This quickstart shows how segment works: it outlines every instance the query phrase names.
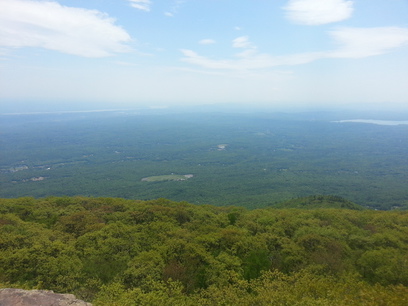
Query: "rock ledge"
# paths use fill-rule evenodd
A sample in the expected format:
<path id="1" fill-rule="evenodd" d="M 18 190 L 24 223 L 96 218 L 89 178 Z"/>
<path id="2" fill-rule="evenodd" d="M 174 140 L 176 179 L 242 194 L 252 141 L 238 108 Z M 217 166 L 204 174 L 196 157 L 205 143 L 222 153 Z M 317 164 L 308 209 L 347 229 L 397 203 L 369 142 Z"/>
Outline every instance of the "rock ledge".
<path id="1" fill-rule="evenodd" d="M 32 290 L 12 289 L 8 288 L 6 289 L 0 289 L 0 306 L 92 306 L 92 304 L 83 301 L 78 299 L 72 294 L 57 294 L 52 291 L 44 290 Z"/>

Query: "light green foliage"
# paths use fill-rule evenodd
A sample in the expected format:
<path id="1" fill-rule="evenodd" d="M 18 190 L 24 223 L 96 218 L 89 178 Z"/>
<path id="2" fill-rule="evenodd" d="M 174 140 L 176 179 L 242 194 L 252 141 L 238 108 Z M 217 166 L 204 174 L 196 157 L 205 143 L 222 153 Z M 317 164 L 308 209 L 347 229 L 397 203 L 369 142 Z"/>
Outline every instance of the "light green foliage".
<path id="1" fill-rule="evenodd" d="M 380 248 L 382 249 L 369 250 L 363 253 L 356 263 L 358 267 L 365 279 L 366 279 L 373 283 L 388 284 L 392 283 L 395 284 L 402 284 L 408 287 L 408 252 L 407 248 L 400 249 L 388 248 Z"/>
<path id="2" fill-rule="evenodd" d="M 408 257 L 408 213 L 403 211 L 381 211 L 334 209 L 260 209 L 251 211 L 235 207 L 196 206 L 185 202 L 175 202 L 165 199 L 138 201 L 110 198 L 44 198 L 0 199 L 0 285 L 47 289 L 74 294 L 99 305 L 404 305 L 408 298 Z"/>

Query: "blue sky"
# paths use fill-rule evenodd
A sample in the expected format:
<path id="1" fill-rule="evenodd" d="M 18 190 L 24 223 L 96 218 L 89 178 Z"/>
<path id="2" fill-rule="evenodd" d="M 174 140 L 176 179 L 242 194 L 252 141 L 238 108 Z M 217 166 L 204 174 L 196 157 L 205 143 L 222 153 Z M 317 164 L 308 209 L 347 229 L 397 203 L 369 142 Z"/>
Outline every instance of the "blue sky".
<path id="1" fill-rule="evenodd" d="M 289 0 L 85 0 L 57 1 L 0 0 L 0 102 L 3 109 L 24 109 L 123 108 L 158 107 L 228 103 L 292 110 L 314 108 L 408 109 L 408 0 L 402 0 Z"/>

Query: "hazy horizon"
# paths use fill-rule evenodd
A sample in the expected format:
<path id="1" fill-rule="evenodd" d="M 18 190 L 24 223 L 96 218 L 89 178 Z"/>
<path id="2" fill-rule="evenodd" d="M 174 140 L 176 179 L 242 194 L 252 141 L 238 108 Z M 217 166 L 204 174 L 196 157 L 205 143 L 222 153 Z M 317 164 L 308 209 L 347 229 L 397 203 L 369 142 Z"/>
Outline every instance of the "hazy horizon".
<path id="1" fill-rule="evenodd" d="M 306 107 L 300 108 L 286 107 L 273 107 L 254 105 L 242 105 L 229 103 L 231 104 L 206 104 L 200 105 L 178 106 L 175 105 L 166 107 L 152 106 L 141 106 L 124 108 L 114 108 L 107 105 L 100 105 L 100 108 L 93 108 L 89 105 L 78 106 L 70 104 L 47 106 L 43 106 L 35 105 L 34 107 L 17 105 L 10 107 L 3 107 L 0 111 L 0 116 L 29 115 L 77 114 L 96 113 L 107 114 L 111 113 L 144 114 L 177 114 L 190 113 L 194 114 L 201 113 L 215 113 L 255 115 L 260 113 L 269 114 L 288 114 L 299 115 L 303 114 L 320 117 L 326 120 L 325 116 L 334 116 L 336 120 L 352 121 L 355 120 L 385 120 L 406 121 L 408 117 L 408 109 L 385 109 L 349 108 L 344 107 L 340 108 Z"/>
<path id="2" fill-rule="evenodd" d="M 0 2 L 0 103 L 1 113 L 5 112 L 155 108 L 168 108 L 226 104 L 229 108 L 254 107 L 283 111 L 324 110 L 408 110 L 408 60 L 408 27 L 406 21 L 408 1 L 316 0 L 261 1 L 122 0 L 118 1 L 55 1 L 9 0 Z"/>

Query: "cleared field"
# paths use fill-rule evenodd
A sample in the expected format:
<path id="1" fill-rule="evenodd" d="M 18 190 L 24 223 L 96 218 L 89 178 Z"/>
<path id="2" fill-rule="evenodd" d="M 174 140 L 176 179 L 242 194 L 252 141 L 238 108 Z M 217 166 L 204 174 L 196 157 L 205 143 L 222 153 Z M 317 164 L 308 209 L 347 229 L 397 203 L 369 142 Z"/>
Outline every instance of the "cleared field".
<path id="1" fill-rule="evenodd" d="M 153 176 L 142 178 L 141 181 L 153 182 L 162 181 L 183 181 L 193 177 L 193 175 L 191 174 L 182 175 L 170 174 L 172 175 L 167 175 Z"/>

